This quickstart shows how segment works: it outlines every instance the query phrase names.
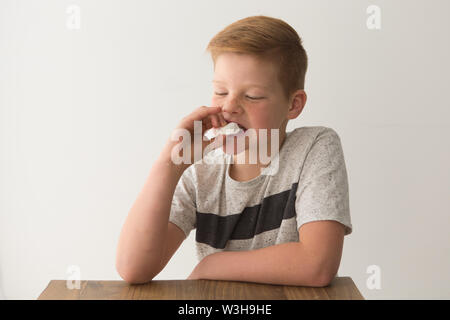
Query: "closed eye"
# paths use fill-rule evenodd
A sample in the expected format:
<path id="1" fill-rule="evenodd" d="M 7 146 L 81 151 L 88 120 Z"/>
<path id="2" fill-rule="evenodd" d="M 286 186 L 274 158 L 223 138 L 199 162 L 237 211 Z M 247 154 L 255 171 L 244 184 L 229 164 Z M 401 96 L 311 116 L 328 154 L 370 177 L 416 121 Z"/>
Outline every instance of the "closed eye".
<path id="1" fill-rule="evenodd" d="M 252 100 L 257 100 L 265 98 L 263 97 L 253 97 L 246 95 L 246 97 Z M 225 93 L 214 93 L 217 95 L 221 96 L 225 96 L 227 94 Z"/>

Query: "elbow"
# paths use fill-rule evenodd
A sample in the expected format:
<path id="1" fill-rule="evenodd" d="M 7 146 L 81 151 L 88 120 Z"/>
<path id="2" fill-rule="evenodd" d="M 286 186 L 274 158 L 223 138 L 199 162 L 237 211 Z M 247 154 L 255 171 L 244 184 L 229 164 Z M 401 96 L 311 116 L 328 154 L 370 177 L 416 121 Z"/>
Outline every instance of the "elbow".
<path id="1" fill-rule="evenodd" d="M 334 279 L 337 273 L 337 268 L 326 268 L 322 267 L 317 269 L 318 271 L 315 277 L 314 276 L 316 286 L 319 287 L 325 287 L 329 286 Z"/>
<path id="2" fill-rule="evenodd" d="M 136 278 L 125 278 L 127 279 L 122 279 L 129 285 L 134 285 L 145 284 L 151 281 L 152 279 L 147 280 L 143 280 Z"/>
<path id="3" fill-rule="evenodd" d="M 127 284 L 131 285 L 144 284 L 149 282 L 153 280 L 154 276 L 144 276 L 136 274 L 129 272 L 119 272 L 118 270 L 118 272 L 120 276 Z"/>
<path id="4" fill-rule="evenodd" d="M 315 274 L 314 278 L 315 286 L 320 287 L 326 287 L 330 285 L 336 276 L 340 265 L 340 260 L 332 259 L 328 257 L 324 257 L 316 261 L 314 271 L 315 269 Z"/>
<path id="5" fill-rule="evenodd" d="M 297 286 L 320 287 L 324 287 L 329 286 L 334 279 L 335 275 L 330 272 L 326 272 L 322 269 L 315 266 L 310 268 L 310 272 L 305 273 L 303 272 L 296 275 L 296 279 L 293 284 Z M 304 264 L 303 267 L 304 269 Z"/>
<path id="6" fill-rule="evenodd" d="M 128 269 L 119 267 L 116 263 L 116 270 L 122 279 L 127 283 L 131 285 L 142 284 L 148 283 L 149 282 L 153 280 L 153 279 L 156 275 L 156 273 L 152 272 L 142 273 L 144 272 L 138 272 Z"/>
<path id="7" fill-rule="evenodd" d="M 316 277 L 315 286 L 318 287 L 326 287 L 330 285 L 333 280 L 335 276 L 335 275 L 329 273 L 327 274 L 321 275 Z"/>

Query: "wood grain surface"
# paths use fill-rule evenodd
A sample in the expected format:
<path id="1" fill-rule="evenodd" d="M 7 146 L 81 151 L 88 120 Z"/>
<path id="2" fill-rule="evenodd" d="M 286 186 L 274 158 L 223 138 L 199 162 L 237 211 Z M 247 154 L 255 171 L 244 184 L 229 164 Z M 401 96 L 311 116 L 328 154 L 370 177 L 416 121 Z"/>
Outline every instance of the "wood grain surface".
<path id="1" fill-rule="evenodd" d="M 92 280 L 80 281 L 80 289 L 67 289 L 66 280 L 51 280 L 45 290 L 39 295 L 38 300 L 365 300 L 350 277 L 336 277 L 328 287 L 310 287 L 275 285 L 233 281 L 209 280 L 154 280 L 145 284 L 131 285 L 123 281 L 98 281 Z"/>

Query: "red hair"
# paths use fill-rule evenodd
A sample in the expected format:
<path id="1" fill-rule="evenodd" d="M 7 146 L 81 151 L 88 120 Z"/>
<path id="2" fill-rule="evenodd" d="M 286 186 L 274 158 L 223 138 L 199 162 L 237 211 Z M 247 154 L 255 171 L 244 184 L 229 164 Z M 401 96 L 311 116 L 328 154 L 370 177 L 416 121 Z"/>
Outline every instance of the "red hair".
<path id="1" fill-rule="evenodd" d="M 233 23 L 222 30 L 213 37 L 207 46 L 206 51 L 210 51 L 215 68 L 217 58 L 221 53 L 228 52 L 250 54 L 263 59 L 277 63 L 279 70 L 278 75 L 278 79 L 282 86 L 286 99 L 298 89 L 304 89 L 305 76 L 308 62 L 307 54 L 302 45 L 302 40 L 294 29 L 288 24 L 282 20 L 266 16 L 260 15 L 244 18 Z"/>

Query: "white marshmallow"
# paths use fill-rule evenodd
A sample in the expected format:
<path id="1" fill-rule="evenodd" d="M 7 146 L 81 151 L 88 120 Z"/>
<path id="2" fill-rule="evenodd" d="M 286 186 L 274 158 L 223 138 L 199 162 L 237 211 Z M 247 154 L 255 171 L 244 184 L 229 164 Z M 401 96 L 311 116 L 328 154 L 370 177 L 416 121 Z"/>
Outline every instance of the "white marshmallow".
<path id="1" fill-rule="evenodd" d="M 220 134 L 225 135 L 233 135 L 237 134 L 241 131 L 243 131 L 236 123 L 232 122 L 231 122 L 226 125 L 220 128 L 214 128 L 214 127 L 206 131 L 204 135 L 208 140 L 210 140 L 219 136 Z"/>

